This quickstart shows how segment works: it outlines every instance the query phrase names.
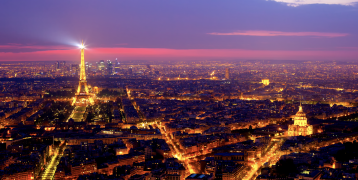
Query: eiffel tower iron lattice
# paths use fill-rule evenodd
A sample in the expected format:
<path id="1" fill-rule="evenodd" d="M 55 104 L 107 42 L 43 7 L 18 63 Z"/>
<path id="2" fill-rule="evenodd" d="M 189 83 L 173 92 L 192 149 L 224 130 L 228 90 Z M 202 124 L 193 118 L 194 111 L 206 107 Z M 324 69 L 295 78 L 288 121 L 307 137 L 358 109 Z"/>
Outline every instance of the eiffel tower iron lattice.
<path id="1" fill-rule="evenodd" d="M 94 95 L 90 93 L 89 92 L 86 77 L 85 65 L 84 54 L 84 48 L 83 39 L 80 47 L 81 51 L 81 59 L 80 72 L 80 76 L 79 85 L 77 89 L 77 92 L 74 99 L 72 104 L 75 105 L 75 104 L 82 105 L 86 105 L 87 103 L 88 102 L 93 105 L 94 103 L 93 97 Z"/>

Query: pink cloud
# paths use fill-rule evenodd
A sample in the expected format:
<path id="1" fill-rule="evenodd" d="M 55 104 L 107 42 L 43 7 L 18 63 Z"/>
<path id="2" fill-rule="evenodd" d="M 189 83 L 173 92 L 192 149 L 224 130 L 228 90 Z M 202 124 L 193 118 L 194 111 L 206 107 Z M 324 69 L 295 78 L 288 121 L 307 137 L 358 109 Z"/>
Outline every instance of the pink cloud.
<path id="1" fill-rule="evenodd" d="M 358 47 L 338 47 L 338 49 L 352 50 L 358 50 Z"/>
<path id="2" fill-rule="evenodd" d="M 272 31 L 262 31 L 252 30 L 250 31 L 240 31 L 225 33 L 216 33 L 218 32 L 209 33 L 207 34 L 214 35 L 222 35 L 226 36 L 230 35 L 243 36 L 271 36 L 269 37 L 276 36 L 302 36 L 321 37 L 326 37 L 330 38 L 337 37 L 342 37 L 350 35 L 346 33 L 337 33 L 317 32 L 292 32 Z"/>
<path id="3" fill-rule="evenodd" d="M 256 50 L 234 49 L 175 49 L 153 48 L 88 48 L 85 52 L 85 57 L 86 61 L 97 61 L 101 59 L 112 59 L 116 58 L 124 60 L 139 60 L 137 59 L 146 60 L 200 60 L 221 59 L 225 60 L 234 59 L 241 59 L 248 60 L 246 59 L 267 60 L 357 60 L 358 52 L 353 50 L 340 49 L 335 51 L 313 50 L 315 51 L 280 51 Z M 39 61 L 60 60 L 75 61 L 80 60 L 80 51 L 77 49 L 65 50 L 47 50 L 31 52 L 22 52 L 18 53 L 8 52 L 0 52 L 0 61 L 8 61 L 12 60 L 25 61 L 25 60 L 32 61 Z"/>

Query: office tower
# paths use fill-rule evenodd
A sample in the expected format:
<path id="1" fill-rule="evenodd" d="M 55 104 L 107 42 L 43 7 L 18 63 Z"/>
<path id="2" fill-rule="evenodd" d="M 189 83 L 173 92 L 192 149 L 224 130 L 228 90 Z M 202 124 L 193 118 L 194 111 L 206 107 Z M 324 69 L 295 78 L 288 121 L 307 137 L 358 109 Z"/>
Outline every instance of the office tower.
<path id="1" fill-rule="evenodd" d="M 226 80 L 230 79 L 230 72 L 229 68 L 226 68 L 225 71 L 225 79 L 228 79 Z"/>
<path id="2" fill-rule="evenodd" d="M 60 69 L 60 62 L 58 60 L 55 64 L 55 68 L 56 70 Z"/>
<path id="3" fill-rule="evenodd" d="M 133 73 L 132 67 L 130 67 L 128 71 L 131 76 Z"/>
<path id="4" fill-rule="evenodd" d="M 96 65 L 98 65 L 98 69 L 99 71 L 103 71 L 105 68 L 104 60 L 100 60 L 100 62 Z"/>
<path id="5" fill-rule="evenodd" d="M 118 64 L 114 66 L 114 71 L 115 73 L 119 73 L 120 72 L 120 68 L 119 64 Z"/>
<path id="6" fill-rule="evenodd" d="M 89 71 L 89 63 L 87 61 L 85 64 L 85 69 L 88 74 Z"/>
<path id="7" fill-rule="evenodd" d="M 71 75 L 76 75 L 77 76 L 78 75 L 79 65 L 77 64 L 71 64 Z"/>
<path id="8" fill-rule="evenodd" d="M 107 69 L 107 75 L 112 75 L 113 73 L 113 65 L 111 61 L 109 60 L 107 60 L 107 66 L 106 71 Z"/>
<path id="9" fill-rule="evenodd" d="M 67 62 L 64 61 L 60 62 L 59 70 L 60 69 L 65 70 L 65 67 L 66 63 Z"/>

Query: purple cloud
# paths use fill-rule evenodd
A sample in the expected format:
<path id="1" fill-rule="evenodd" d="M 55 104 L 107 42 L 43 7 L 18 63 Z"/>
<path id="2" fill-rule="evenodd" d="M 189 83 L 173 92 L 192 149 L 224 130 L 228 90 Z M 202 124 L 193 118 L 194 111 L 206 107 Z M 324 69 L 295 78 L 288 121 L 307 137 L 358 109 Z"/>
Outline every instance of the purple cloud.
<path id="1" fill-rule="evenodd" d="M 278 36 L 301 36 L 320 37 L 329 37 L 327 38 L 342 37 L 350 35 L 346 33 L 337 33 L 317 32 L 290 32 L 274 31 L 254 30 L 250 30 L 248 31 L 240 31 L 225 33 L 220 33 L 216 32 L 210 33 L 207 34 L 213 35 L 234 36 L 271 36 L 269 37 Z"/>

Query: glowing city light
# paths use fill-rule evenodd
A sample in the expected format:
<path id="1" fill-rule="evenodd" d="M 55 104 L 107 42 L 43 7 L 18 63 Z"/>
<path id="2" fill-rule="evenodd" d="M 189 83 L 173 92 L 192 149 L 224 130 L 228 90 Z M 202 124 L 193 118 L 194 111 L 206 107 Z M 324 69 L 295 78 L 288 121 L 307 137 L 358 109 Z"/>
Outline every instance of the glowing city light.
<path id="1" fill-rule="evenodd" d="M 187 50 L 177 49 L 149 50 L 139 47 L 133 52 L 149 60 L 135 60 L 131 55 L 133 47 L 114 49 L 121 45 L 112 42 L 108 46 L 103 43 L 87 48 L 83 42 L 74 42 L 62 47 L 49 47 L 49 49 L 68 50 L 74 57 L 78 62 L 63 61 L 71 54 L 66 53 L 55 57 L 63 60 L 52 63 L 32 62 L 0 63 L 0 78 L 2 78 L 0 112 L 0 127 L 2 135 L 0 141 L 4 146 L 2 153 L 8 154 L 7 149 L 11 150 L 11 157 L 2 156 L 2 179 L 17 179 L 21 176 L 31 179 L 74 179 L 99 175 L 103 178 L 120 175 L 115 173 L 125 170 L 130 176 L 148 178 L 141 170 L 145 164 L 147 172 L 157 174 L 158 166 L 167 178 L 173 179 L 204 178 L 216 179 L 220 178 L 253 180 L 260 179 L 261 171 L 264 176 L 283 177 L 276 168 L 281 165 L 278 161 L 293 157 L 298 161 L 325 160 L 320 163 L 310 163 L 310 170 L 303 172 L 307 174 L 314 168 L 320 171 L 319 177 L 334 167 L 344 172 L 347 162 L 337 162 L 330 156 L 314 157 L 321 147 L 336 145 L 322 150 L 334 150 L 339 146 L 349 149 L 344 143 L 356 141 L 358 134 L 354 131 L 358 126 L 358 111 L 355 107 L 358 103 L 358 85 L 356 85 L 358 66 L 350 63 L 305 61 L 294 63 L 282 61 L 275 62 L 258 60 L 252 61 L 203 60 L 186 62 L 180 62 L 180 58 L 190 56 L 196 59 L 197 49 L 186 55 Z M 282 38 L 297 37 L 311 37 L 332 38 L 349 36 L 345 33 L 305 32 L 284 32 L 278 31 L 237 31 L 230 33 L 209 33 L 210 35 L 241 36 L 254 36 L 273 40 L 277 35 Z M 266 0 L 279 2 L 294 6 L 309 4 L 334 4 L 353 5 L 357 0 L 313 0 Z M 247 55 L 237 50 L 229 53 L 221 54 L 212 49 L 203 51 L 205 56 L 219 58 L 231 57 L 231 53 Z M 264 57 L 270 59 L 274 56 L 289 60 L 292 53 L 300 53 L 293 49 L 286 53 L 281 49 L 278 55 Z M 0 49 L 9 49 L 30 48 L 22 45 L 0 45 Z M 302 105 L 297 112 L 297 101 L 300 97 L 306 103 L 304 112 Z M 91 55 L 90 59 L 98 59 L 98 62 L 85 61 L 85 48 Z M 174 55 L 180 52 L 179 60 L 171 61 L 166 55 Z M 154 62 L 150 58 L 152 51 L 166 53 L 153 53 L 158 61 Z M 103 48 L 91 49 L 100 46 L 109 48 L 113 45 L 110 51 Z M 119 61 L 110 59 L 121 54 Z M 102 58 L 98 50 L 107 54 Z M 296 8 L 279 5 L 290 10 Z M 44 47 L 30 46 L 36 50 Z M 315 56 L 312 52 L 303 54 Z M 294 57 L 305 59 L 303 55 Z M 26 127 L 26 133 L 20 132 Z"/>

